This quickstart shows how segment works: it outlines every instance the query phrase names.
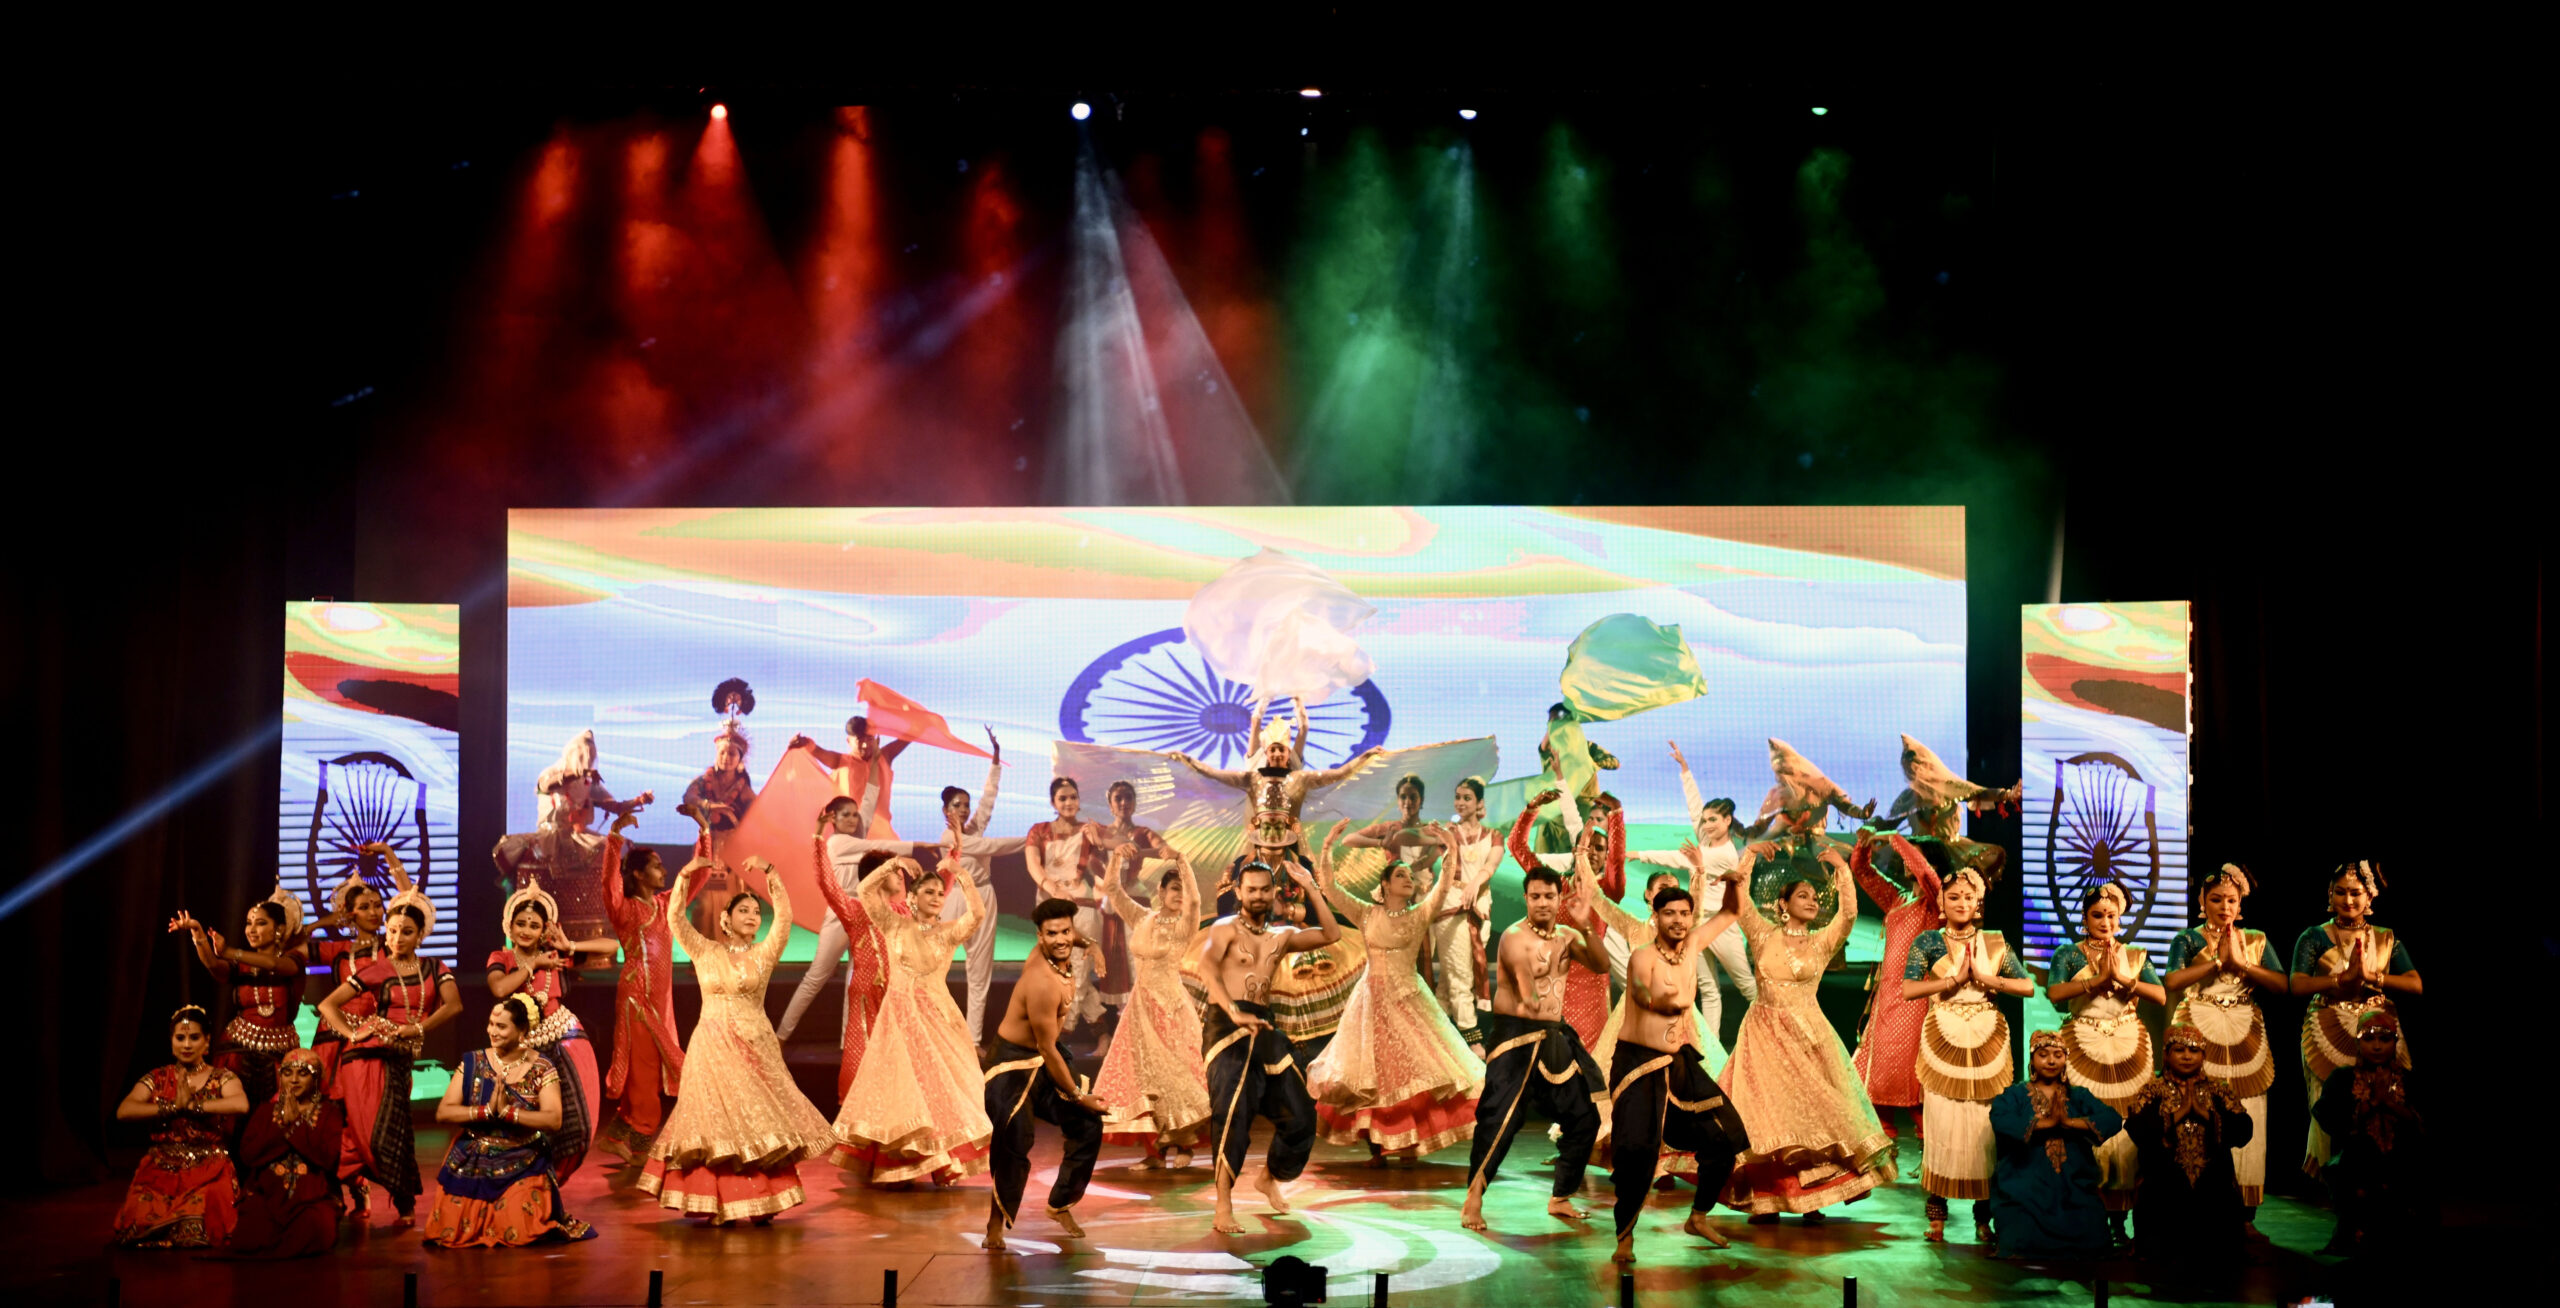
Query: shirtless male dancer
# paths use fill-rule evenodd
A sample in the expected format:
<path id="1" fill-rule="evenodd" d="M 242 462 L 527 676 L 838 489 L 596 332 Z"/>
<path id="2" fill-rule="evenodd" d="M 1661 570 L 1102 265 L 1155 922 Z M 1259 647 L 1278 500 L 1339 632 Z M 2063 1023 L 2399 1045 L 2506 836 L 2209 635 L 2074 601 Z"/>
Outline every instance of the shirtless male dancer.
<path id="1" fill-rule="evenodd" d="M 1615 1190 L 1616 1262 L 1633 1263 L 1633 1233 L 1651 1187 L 1658 1154 L 1664 1146 L 1694 1152 L 1698 1163 L 1696 1194 L 1684 1230 L 1723 1248 L 1728 1242 L 1709 1225 L 1708 1216 L 1748 1139 L 1739 1115 L 1705 1070 L 1693 1010 L 1696 975 L 1695 951 L 1734 925 L 1733 882 L 1715 882 L 1724 906 L 1705 926 L 1697 926 L 1692 892 L 1675 884 L 1657 890 L 1652 899 L 1651 940 L 1630 955 L 1622 1021 L 1612 1066 L 1612 1177 Z"/>
<path id="2" fill-rule="evenodd" d="M 1605 955 L 1586 935 L 1557 921 L 1563 881 L 1556 871 L 1541 864 L 1525 869 L 1524 891 L 1526 916 L 1503 933 L 1494 952 L 1495 998 L 1481 1028 L 1488 1050 L 1485 1087 L 1477 1107 L 1477 1124 L 1471 1148 L 1470 1182 L 1460 1221 L 1469 1230 L 1487 1230 L 1481 1208 L 1483 1195 L 1522 1123 L 1523 1109 L 1536 1110 L 1562 1130 L 1548 1212 L 1561 1220 L 1579 1220 L 1589 1215 L 1570 1201 L 1580 1184 L 1597 1136 L 1600 1104 L 1608 1100 L 1608 1085 L 1574 1029 L 1563 1020 L 1563 999 L 1568 956 L 1599 972 L 1607 968 Z"/>
<path id="3" fill-rule="evenodd" d="M 1084 1196 L 1100 1151 L 1104 1129 L 1103 1100 L 1079 1088 L 1057 1045 L 1062 1020 L 1076 993 L 1071 956 L 1079 941 L 1074 903 L 1054 896 L 1038 903 L 1032 914 L 1039 937 L 1037 957 L 1024 967 L 983 1060 L 986 1112 L 994 1128 L 990 1169 L 994 1184 L 983 1248 L 989 1252 L 1006 1252 L 1004 1233 L 1012 1225 L 1031 1168 L 1029 1155 L 1039 1119 L 1060 1127 L 1066 1147 L 1048 1199 L 1048 1214 L 1070 1238 L 1085 1236 L 1070 1209 Z"/>
<path id="4" fill-rule="evenodd" d="M 1211 1100 L 1210 1132 L 1216 1147 L 1215 1232 L 1241 1233 L 1232 1209 L 1232 1188 L 1246 1161 L 1251 1118 L 1257 1114 L 1270 1118 L 1275 1127 L 1258 1187 L 1278 1214 L 1290 1212 L 1281 1186 L 1301 1174 L 1311 1153 L 1319 1122 L 1290 1038 L 1279 1029 L 1267 1001 L 1274 972 L 1285 954 L 1327 947 L 1341 938 L 1341 931 L 1310 873 L 1292 863 L 1286 872 L 1305 891 L 1320 926 L 1292 931 L 1273 922 L 1274 872 L 1266 863 L 1247 862 L 1235 875 L 1239 912 L 1213 925 L 1202 947 L 1201 969 L 1209 999 L 1202 1040 Z"/>

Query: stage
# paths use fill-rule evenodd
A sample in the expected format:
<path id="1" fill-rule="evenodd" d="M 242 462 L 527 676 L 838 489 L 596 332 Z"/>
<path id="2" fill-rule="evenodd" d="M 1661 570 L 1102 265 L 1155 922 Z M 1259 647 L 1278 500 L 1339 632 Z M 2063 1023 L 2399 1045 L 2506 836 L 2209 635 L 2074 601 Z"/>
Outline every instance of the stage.
<path id="1" fill-rule="evenodd" d="M 126 1304 L 397 1304 L 412 1273 L 420 1305 L 644 1305 L 651 1271 L 662 1272 L 664 1304 L 882 1304 L 885 1272 L 896 1272 L 898 1305 L 1262 1303 L 1261 1267 L 1288 1254 L 1329 1268 L 1330 1303 L 1371 1304 L 1377 1272 L 1387 1272 L 1392 1305 L 1604 1305 L 1618 1301 L 1605 1172 L 1594 1169 L 1581 1200 L 1594 1218 L 1568 1225 L 1544 1214 L 1546 1142 L 1535 1127 L 1523 1134 L 1485 1206 L 1493 1231 L 1477 1237 L 1456 1224 L 1466 1178 L 1464 1148 L 1447 1150 L 1420 1166 L 1372 1171 L 1357 1150 L 1324 1146 L 1289 1194 L 1295 1213 L 1283 1218 L 1240 1193 L 1241 1237 L 1211 1234 L 1209 1172 L 1139 1171 L 1135 1150 L 1110 1148 L 1079 1214 L 1089 1238 L 1064 1242 L 1039 1210 L 1057 1150 L 1045 1134 L 1009 1254 L 979 1251 L 989 1190 L 983 1174 L 949 1191 L 882 1192 L 851 1184 L 831 1165 L 803 1165 L 811 1201 L 767 1227 L 714 1228 L 658 1209 L 600 1154 L 567 1187 L 571 1212 L 600 1229 L 592 1242 L 514 1250 L 428 1251 L 412 1232 L 394 1232 L 379 1194 L 371 1231 L 345 1227 L 335 1254 L 285 1264 L 221 1263 L 174 1252 L 105 1252 L 102 1243 L 123 1178 L 66 1193 L 7 1227 L 0 1246 L 27 1303 L 108 1303 L 113 1276 Z M 2149 1299 L 2150 1279 L 2138 1269 L 2025 1266 L 1985 1256 L 1967 1237 L 1936 1247 L 1922 1240 L 1921 1191 L 1909 1174 L 1886 1192 L 1837 1210 L 1825 1226 L 1752 1226 L 1728 1210 L 1715 1219 L 1733 1246 L 1723 1252 L 1679 1232 L 1690 1192 L 1655 1193 L 1639 1230 L 1635 1302 L 1655 1308 L 1710 1302 L 1819 1306 L 1842 1304 L 1843 1278 L 1857 1278 L 1859 1305 L 2091 1303 L 2102 1271 L 2115 1304 L 2293 1303 L 2344 1280 L 2335 1260 L 2310 1255 L 2330 1233 L 2325 1209 L 2272 1197 L 2259 1217 L 2270 1243 L 2256 1247 L 2245 1279 L 2225 1290 Z M 421 1158 L 441 1158 L 444 1132 L 421 1126 Z M 1968 1230 L 1960 1204 L 1951 1232 Z"/>

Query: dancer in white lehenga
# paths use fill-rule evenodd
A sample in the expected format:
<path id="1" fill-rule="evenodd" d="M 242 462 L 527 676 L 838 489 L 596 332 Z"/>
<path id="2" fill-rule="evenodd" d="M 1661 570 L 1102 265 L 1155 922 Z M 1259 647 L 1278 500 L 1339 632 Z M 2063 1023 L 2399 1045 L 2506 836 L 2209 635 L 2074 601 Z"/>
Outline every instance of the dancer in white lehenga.
<path id="1" fill-rule="evenodd" d="M 862 904 L 887 941 L 888 986 L 863 1062 L 835 1120 L 833 1161 L 850 1168 L 869 1163 L 871 1184 L 888 1186 L 926 1176 L 943 1185 L 986 1168 L 993 1128 L 984 1108 L 983 1078 L 975 1050 L 967 1039 L 965 1015 L 952 998 L 946 980 L 954 951 L 972 935 L 984 906 L 971 879 L 946 849 L 942 874 L 926 876 L 911 858 L 894 858 L 873 871 L 860 888 Z M 955 881 L 969 904 L 963 918 L 941 922 L 942 898 Z M 852 918 L 855 907 L 829 879 L 819 882 L 839 916 Z M 904 893 L 910 902 L 908 915 L 892 913 L 888 901 Z"/>
<path id="2" fill-rule="evenodd" d="M 1317 855 L 1317 877 L 1331 905 L 1361 930 L 1369 967 L 1348 998 L 1335 1038 L 1306 1071 L 1324 1139 L 1335 1144 L 1369 1143 L 1377 1166 L 1390 1151 L 1419 1158 L 1472 1136 L 1477 1101 L 1483 1090 L 1484 1063 L 1469 1050 L 1423 981 L 1417 960 L 1440 897 L 1416 889 L 1414 872 L 1401 861 L 1388 863 L 1380 881 L 1378 903 L 1366 903 L 1342 891 L 1335 880 L 1333 844 L 1348 823 L 1337 822 Z M 1444 835 L 1441 847 L 1455 860 L 1454 840 Z"/>
<path id="3" fill-rule="evenodd" d="M 1141 1144 L 1148 1152 L 1147 1166 L 1189 1167 L 1200 1126 L 1207 1121 L 1211 1105 L 1200 1048 L 1201 1017 L 1184 987 L 1179 967 L 1204 930 L 1200 924 L 1201 895 L 1189 859 L 1175 850 L 1176 867 L 1162 873 L 1152 905 L 1141 904 L 1123 882 L 1140 860 L 1135 846 L 1123 846 L 1113 852 L 1104 883 L 1110 906 L 1127 927 L 1133 982 L 1115 1040 L 1092 1086 L 1111 1126 L 1102 1137 L 1106 1143 Z"/>

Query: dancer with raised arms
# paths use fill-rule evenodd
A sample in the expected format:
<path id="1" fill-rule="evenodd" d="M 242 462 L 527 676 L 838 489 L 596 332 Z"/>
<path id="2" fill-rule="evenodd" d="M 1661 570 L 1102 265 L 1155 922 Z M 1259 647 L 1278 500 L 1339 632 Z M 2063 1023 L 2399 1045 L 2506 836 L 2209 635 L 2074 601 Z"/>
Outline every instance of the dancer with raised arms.
<path id="1" fill-rule="evenodd" d="M 1313 929 L 1277 930 L 1272 920 L 1275 874 L 1269 865 L 1251 861 L 1236 872 L 1239 913 L 1214 925 L 1204 945 L 1201 969 L 1209 1001 L 1202 1038 L 1211 1099 L 1211 1133 L 1216 1151 L 1216 1198 L 1212 1229 L 1225 1234 L 1241 1233 L 1232 1208 L 1233 1185 L 1245 1166 L 1252 1116 L 1267 1116 L 1275 1127 L 1258 1186 L 1276 1213 L 1289 1212 L 1282 1186 L 1302 1173 L 1312 1151 L 1318 1119 L 1290 1039 L 1278 1029 L 1268 998 L 1274 974 L 1285 954 L 1327 947 L 1341 937 L 1330 908 L 1305 867 L 1289 866 L 1288 874 L 1308 895 L 1319 926 Z"/>
<path id="2" fill-rule="evenodd" d="M 818 815 L 812 850 L 817 882 L 830 909 L 818 933 L 814 956 L 788 1003 L 777 1029 L 777 1039 L 789 1041 L 808 1009 L 832 977 L 837 966 L 849 959 L 837 1086 L 840 1099 L 849 1091 L 868 1046 L 870 1031 L 886 989 L 886 977 L 881 930 L 857 896 L 864 873 L 892 856 L 862 836 L 876 793 L 860 800 L 838 795 L 826 802 Z"/>
<path id="3" fill-rule="evenodd" d="M 949 1184 L 985 1168 L 992 1126 L 983 1109 L 983 1077 L 977 1053 L 967 1040 L 965 1017 L 951 996 L 946 979 L 955 947 L 971 935 L 986 907 L 946 846 L 940 873 L 927 875 L 912 858 L 894 857 L 867 876 L 858 898 L 882 932 L 888 985 L 862 1065 L 835 1118 L 833 1162 L 865 1172 L 871 1185 L 890 1186 L 923 1178 Z M 969 905 L 961 920 L 942 921 L 942 900 L 955 880 Z M 907 912 L 895 913 L 889 905 L 903 899 Z M 844 903 L 837 911 L 849 916 L 854 906 Z M 834 898 L 832 882 L 820 884 Z"/>
<path id="4" fill-rule="evenodd" d="M 1469 1230 L 1487 1230 L 1481 1203 L 1526 1115 L 1541 1114 L 1562 1130 L 1547 1213 L 1562 1220 L 1581 1220 L 1589 1214 L 1570 1200 L 1581 1184 L 1600 1126 L 1600 1105 L 1607 1101 L 1608 1085 L 1574 1027 L 1565 1021 L 1565 975 L 1569 966 L 1604 971 L 1606 959 L 1591 938 L 1557 920 L 1563 897 L 1563 878 L 1545 863 L 1532 861 L 1524 869 L 1525 918 L 1501 934 L 1494 953 L 1495 999 L 1482 1027 L 1490 1049 L 1471 1148 L 1469 1184 L 1460 1223 Z"/>
<path id="5" fill-rule="evenodd" d="M 1884 942 L 1876 976 L 1870 983 L 1867 1018 L 1856 1047 L 1853 1064 L 1877 1114 L 1892 1130 L 1889 1109 L 1904 1109 L 1918 1135 L 1923 1101 L 1918 1069 L 1926 1002 L 1905 998 L 1900 982 L 1915 939 L 1941 926 L 1941 880 L 1920 849 L 1897 834 L 1888 836 L 1909 888 L 1898 885 L 1873 865 L 1879 846 L 1874 829 L 1861 829 L 1851 858 L 1852 878 L 1884 914 Z"/>
<path id="6" fill-rule="evenodd" d="M 672 897 L 660 855 L 644 846 L 624 846 L 619 833 L 636 822 L 622 817 L 614 823 L 600 868 L 607 913 L 621 944 L 622 964 L 617 978 L 611 1063 L 604 1074 L 602 1092 L 613 1120 L 598 1127 L 597 1146 L 628 1161 L 643 1155 L 663 1123 L 664 1100 L 679 1093 L 683 1054 L 673 1012 L 673 932 L 667 909 Z"/>
<path id="7" fill-rule="evenodd" d="M 240 944 L 234 945 L 182 909 L 168 922 L 168 932 L 189 931 L 198 958 L 214 978 L 232 991 L 233 1015 L 215 1041 L 212 1062 L 240 1076 L 253 1103 L 265 1103 L 276 1089 L 275 1071 L 283 1053 L 302 1044 L 296 1025 L 304 983 L 303 908 L 298 899 L 278 881 L 275 892 L 246 911 Z"/>
<path id="8" fill-rule="evenodd" d="M 1040 1120 L 1059 1127 L 1066 1146 L 1047 1201 L 1048 1214 L 1070 1238 L 1084 1235 L 1071 1210 L 1085 1192 L 1101 1146 L 1105 1125 L 1103 1100 L 1079 1086 L 1057 1044 L 1063 1020 L 1075 993 L 1074 970 L 1069 960 L 1076 948 L 1075 905 L 1055 897 L 1037 903 L 1032 915 L 1038 938 L 1035 958 L 1016 981 L 984 1059 L 984 1112 L 994 1126 L 990 1167 L 993 1185 L 983 1248 L 989 1252 L 1006 1252 L 1005 1233 L 1013 1225 L 1031 1168 L 1029 1155 Z"/>
<path id="9" fill-rule="evenodd" d="M 1304 704 L 1292 700 L 1295 724 L 1294 741 L 1277 721 L 1270 722 L 1270 738 L 1261 745 L 1261 765 L 1251 770 L 1215 768 L 1178 750 L 1168 755 L 1210 780 L 1245 792 L 1247 860 L 1275 861 L 1286 858 L 1311 869 L 1302 818 L 1304 807 L 1312 792 L 1340 782 L 1386 751 L 1376 746 L 1329 770 L 1307 767 L 1304 752 L 1308 726 Z M 1266 724 L 1258 716 L 1249 726 L 1247 739 L 1262 739 Z"/>
<path id="10" fill-rule="evenodd" d="M 1135 899 L 1128 884 L 1140 859 L 1137 843 L 1114 847 L 1104 885 L 1113 911 L 1126 926 L 1133 967 L 1132 987 L 1118 1035 L 1093 1084 L 1114 1127 L 1104 1138 L 1107 1143 L 1138 1144 L 1146 1150 L 1146 1166 L 1189 1167 L 1199 1128 L 1209 1117 L 1208 1087 L 1200 1055 L 1200 1016 L 1183 987 L 1180 964 L 1204 931 L 1198 911 L 1203 899 L 1188 857 L 1167 847 L 1176 865 L 1160 874 L 1152 904 Z"/>
<path id="11" fill-rule="evenodd" d="M 1695 900 L 1690 890 L 1670 884 L 1654 893 L 1650 922 L 1621 926 L 1635 946 L 1629 958 L 1627 991 L 1614 1016 L 1610 1055 L 1612 1166 L 1617 1263 L 1634 1263 L 1633 1235 L 1665 1148 L 1687 1152 L 1697 1160 L 1696 1188 L 1683 1230 L 1722 1248 L 1728 1243 L 1707 1221 L 1749 1136 L 1740 1115 L 1706 1070 L 1694 1015 L 1696 968 L 1693 952 L 1734 925 L 1736 884 L 1723 880 L 1721 909 L 1702 925 L 1696 919 Z"/>

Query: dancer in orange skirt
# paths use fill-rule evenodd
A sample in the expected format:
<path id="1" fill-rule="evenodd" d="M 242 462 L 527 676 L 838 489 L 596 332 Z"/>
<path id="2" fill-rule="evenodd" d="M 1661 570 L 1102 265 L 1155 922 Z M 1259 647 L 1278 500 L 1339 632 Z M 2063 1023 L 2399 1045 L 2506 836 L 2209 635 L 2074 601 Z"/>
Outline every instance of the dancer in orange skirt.
<path id="1" fill-rule="evenodd" d="M 555 1151 L 545 1137 L 565 1121 L 567 1099 L 554 1061 L 531 1046 L 529 1036 L 541 1020 L 541 1006 L 531 995 L 520 992 L 497 1001 L 488 1020 L 489 1047 L 468 1054 L 449 1083 L 435 1117 L 459 1128 L 438 1175 L 439 1197 L 421 1231 L 427 1248 L 508 1247 L 594 1238 L 594 1229 L 566 1213 L 554 1167 Z"/>
<path id="2" fill-rule="evenodd" d="M 241 1078 L 208 1060 L 210 1019 L 203 1008 L 187 1004 L 170 1016 L 170 1042 L 175 1062 L 146 1075 L 116 1107 L 118 1121 L 152 1121 L 152 1149 L 144 1156 L 114 1221 L 114 1244 L 128 1248 L 205 1248 L 226 1242 L 235 1222 L 236 1184 L 232 1160 L 225 1143 L 230 1128 L 251 1108 Z"/>

